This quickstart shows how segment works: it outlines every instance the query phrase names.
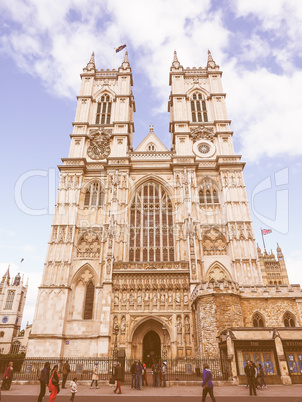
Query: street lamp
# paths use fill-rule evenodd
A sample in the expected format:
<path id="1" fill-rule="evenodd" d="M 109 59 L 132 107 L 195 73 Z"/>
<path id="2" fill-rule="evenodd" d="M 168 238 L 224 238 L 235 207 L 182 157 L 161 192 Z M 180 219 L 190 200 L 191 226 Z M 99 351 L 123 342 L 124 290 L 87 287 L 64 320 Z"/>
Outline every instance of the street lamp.
<path id="1" fill-rule="evenodd" d="M 162 327 L 163 335 L 163 349 L 162 356 L 163 360 L 166 360 L 167 358 L 167 353 L 166 336 L 166 327 L 164 326 Z"/>
<path id="2" fill-rule="evenodd" d="M 115 324 L 114 327 L 115 340 L 114 344 L 113 355 L 113 359 L 116 360 L 117 360 L 118 354 L 118 338 L 119 328 L 118 324 Z"/>

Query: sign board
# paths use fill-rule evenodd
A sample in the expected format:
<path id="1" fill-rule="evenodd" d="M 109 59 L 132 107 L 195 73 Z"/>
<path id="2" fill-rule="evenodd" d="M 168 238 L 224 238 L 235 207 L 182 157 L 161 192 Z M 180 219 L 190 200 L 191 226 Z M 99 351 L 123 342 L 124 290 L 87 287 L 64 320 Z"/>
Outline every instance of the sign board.
<path id="1" fill-rule="evenodd" d="M 186 374 L 192 374 L 192 368 L 191 364 L 185 364 L 185 370 Z"/>
<path id="2" fill-rule="evenodd" d="M 78 374 L 78 375 L 83 373 L 83 364 L 77 364 L 76 367 L 76 374 Z"/>
<path id="3" fill-rule="evenodd" d="M 31 374 L 32 369 L 32 365 L 31 364 L 27 364 L 25 370 L 25 374 Z"/>

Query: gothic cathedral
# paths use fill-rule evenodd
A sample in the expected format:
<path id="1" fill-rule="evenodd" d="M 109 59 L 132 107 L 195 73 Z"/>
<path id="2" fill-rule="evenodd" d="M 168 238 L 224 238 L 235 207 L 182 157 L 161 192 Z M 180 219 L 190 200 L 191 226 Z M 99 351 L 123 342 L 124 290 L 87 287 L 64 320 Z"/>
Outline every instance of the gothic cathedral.
<path id="1" fill-rule="evenodd" d="M 81 356 L 112 357 L 115 344 L 130 358 L 149 360 L 156 356 L 168 359 L 184 359 L 209 356 L 225 356 L 231 362 L 233 375 L 242 375 L 247 354 L 258 353 L 262 360 L 270 362 L 268 367 L 286 383 L 290 382 L 290 369 L 279 361 L 281 355 L 286 360 L 289 352 L 297 361 L 302 345 L 294 346 L 286 343 L 301 338 L 302 294 L 299 286 L 289 285 L 282 251 L 278 245 L 277 257 L 257 249 L 243 176 L 244 161 L 234 152 L 231 131 L 221 80 L 222 73 L 209 52 L 206 68 L 182 68 L 175 51 L 169 78 L 171 89 L 168 103 L 172 149 L 167 149 L 150 125 L 150 131 L 134 151 L 133 142 L 135 102 L 132 90 L 133 80 L 127 52 L 119 69 L 96 70 L 93 54 L 81 77 L 81 86 L 68 158 L 62 159 L 60 182 L 43 277 L 38 295 L 32 332 L 26 356 L 72 357 Z M 276 280 L 269 282 L 271 266 Z"/>

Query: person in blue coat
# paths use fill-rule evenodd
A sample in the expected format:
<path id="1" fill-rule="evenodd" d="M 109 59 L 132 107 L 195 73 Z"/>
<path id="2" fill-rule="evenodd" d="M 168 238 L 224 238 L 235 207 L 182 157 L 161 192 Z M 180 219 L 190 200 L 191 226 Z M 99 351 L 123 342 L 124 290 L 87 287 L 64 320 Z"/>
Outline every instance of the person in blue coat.
<path id="1" fill-rule="evenodd" d="M 203 366 L 203 380 L 202 385 L 203 389 L 202 402 L 205 402 L 208 392 L 212 400 L 212 402 L 216 402 L 216 400 L 214 396 L 213 390 L 212 373 L 210 369 L 209 370 L 209 365 L 205 363 Z"/>

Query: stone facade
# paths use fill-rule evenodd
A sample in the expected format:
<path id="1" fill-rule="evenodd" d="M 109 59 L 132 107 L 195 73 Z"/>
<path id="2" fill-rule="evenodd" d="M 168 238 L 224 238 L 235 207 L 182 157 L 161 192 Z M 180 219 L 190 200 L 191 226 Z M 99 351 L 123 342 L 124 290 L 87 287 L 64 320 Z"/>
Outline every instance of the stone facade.
<path id="1" fill-rule="evenodd" d="M 301 325 L 301 312 L 297 302 L 301 297 L 301 290 L 281 286 L 267 286 L 266 264 L 256 247 L 243 175 L 244 162 L 234 152 L 230 127 L 221 80 L 222 73 L 209 52 L 207 66 L 203 68 L 183 68 L 175 52 L 170 72 L 171 91 L 168 104 L 172 149 L 167 149 L 156 135 L 153 127 L 134 151 L 133 142 L 135 104 L 132 89 L 132 74 L 127 53 L 119 70 L 96 70 L 93 54 L 83 73 L 69 155 L 59 167 L 61 175 L 55 212 L 42 281 L 39 292 L 27 356 L 112 356 L 116 347 L 124 349 L 128 358 L 178 358 L 219 356 L 219 335 L 227 328 L 252 327 L 253 322 L 282 326 L 282 313 L 284 309 L 294 316 L 295 325 Z M 281 249 L 277 258 L 285 282 L 286 266 L 281 264 Z"/>
<path id="2" fill-rule="evenodd" d="M 19 334 L 28 287 L 28 283 L 24 284 L 24 280 L 19 274 L 14 278 L 10 277 L 9 267 L 2 278 L 0 285 L 0 315 L 1 319 L 0 328 L 0 353 L 4 354 L 8 354 L 17 350 L 13 347 L 13 343 Z"/>

